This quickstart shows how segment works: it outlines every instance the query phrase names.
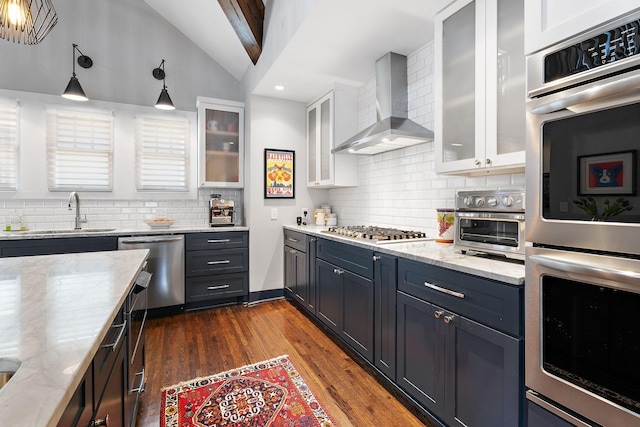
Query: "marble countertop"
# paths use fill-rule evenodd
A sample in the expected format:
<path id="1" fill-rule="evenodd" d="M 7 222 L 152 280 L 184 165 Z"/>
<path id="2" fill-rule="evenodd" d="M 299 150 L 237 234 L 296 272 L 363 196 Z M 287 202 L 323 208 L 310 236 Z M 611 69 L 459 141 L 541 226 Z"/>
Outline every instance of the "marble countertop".
<path id="1" fill-rule="evenodd" d="M 84 375 L 117 313 L 127 296 L 149 253 L 147 249 L 9 258 L 0 259 L 0 287 L 2 291 L 0 302 L 0 359 L 16 359 L 22 362 L 16 373 L 0 391 L 0 424 L 8 426 L 55 426 Z"/>
<path id="2" fill-rule="evenodd" d="M 92 227 L 85 227 L 84 230 L 75 230 L 71 229 L 63 230 L 56 230 L 56 233 L 48 233 L 49 230 L 8 231 L 0 231 L 0 241 L 5 240 L 19 240 L 32 239 L 55 238 L 84 237 L 111 236 L 157 235 L 164 235 L 181 234 L 197 232 L 214 232 L 237 231 L 247 231 L 250 229 L 245 226 L 223 227 L 219 226 L 215 227 L 203 226 L 172 227 L 167 228 L 125 229 L 92 229 L 98 231 L 91 231 Z"/>
<path id="3" fill-rule="evenodd" d="M 285 229 L 296 231 L 331 240 L 342 242 L 388 254 L 434 265 L 514 285 L 524 285 L 525 271 L 524 263 L 521 261 L 497 259 L 464 254 L 452 244 L 435 242 L 434 240 L 416 241 L 405 243 L 374 243 L 370 241 L 325 233 L 328 227 L 311 225 L 302 226 L 292 225 L 284 225 Z"/>

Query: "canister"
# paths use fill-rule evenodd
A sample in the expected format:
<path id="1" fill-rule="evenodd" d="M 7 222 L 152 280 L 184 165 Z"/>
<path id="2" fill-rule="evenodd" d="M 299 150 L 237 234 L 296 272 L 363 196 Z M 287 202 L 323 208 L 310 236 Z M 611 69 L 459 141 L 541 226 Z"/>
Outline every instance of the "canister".
<path id="1" fill-rule="evenodd" d="M 436 208 L 437 214 L 437 235 L 436 242 L 445 243 L 453 243 L 454 239 L 455 227 L 454 225 L 455 221 L 454 209 L 448 208 Z"/>

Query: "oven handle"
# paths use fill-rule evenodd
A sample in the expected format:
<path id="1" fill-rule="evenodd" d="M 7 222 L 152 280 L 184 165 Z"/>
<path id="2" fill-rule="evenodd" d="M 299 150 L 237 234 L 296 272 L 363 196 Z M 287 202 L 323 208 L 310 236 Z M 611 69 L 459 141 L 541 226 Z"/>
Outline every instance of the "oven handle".
<path id="1" fill-rule="evenodd" d="M 537 393 L 531 390 L 527 390 L 526 394 L 526 398 L 536 404 L 552 413 L 573 425 L 580 427 L 592 427 L 591 425 L 584 422 L 570 414 L 555 406 L 551 404 L 545 400 L 539 397 Z"/>
<path id="2" fill-rule="evenodd" d="M 602 98 L 615 95 L 622 94 L 628 90 L 640 87 L 640 75 L 636 75 L 628 77 L 592 87 L 554 101 L 535 107 L 530 110 L 531 114 L 542 115 L 552 113 L 558 111 L 580 104 Z"/>
<path id="3" fill-rule="evenodd" d="M 640 273 L 635 271 L 625 270 L 620 270 L 604 267 L 597 267 L 590 264 L 564 258 L 556 257 L 548 255 L 529 255 L 528 260 L 537 264 L 559 271 L 579 274 L 584 276 L 595 277 L 602 279 L 632 284 L 636 281 L 640 279 Z"/>

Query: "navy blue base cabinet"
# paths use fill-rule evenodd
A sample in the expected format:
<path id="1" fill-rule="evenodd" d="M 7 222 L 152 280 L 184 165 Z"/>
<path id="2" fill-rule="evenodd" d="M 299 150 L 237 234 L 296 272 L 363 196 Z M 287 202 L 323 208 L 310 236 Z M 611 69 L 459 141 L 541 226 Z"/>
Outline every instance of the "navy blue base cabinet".
<path id="1" fill-rule="evenodd" d="M 374 253 L 374 285 L 375 289 L 374 304 L 374 317 L 375 321 L 374 332 L 374 365 L 391 380 L 395 381 L 396 377 L 396 301 L 397 279 L 397 257 L 380 253 Z"/>

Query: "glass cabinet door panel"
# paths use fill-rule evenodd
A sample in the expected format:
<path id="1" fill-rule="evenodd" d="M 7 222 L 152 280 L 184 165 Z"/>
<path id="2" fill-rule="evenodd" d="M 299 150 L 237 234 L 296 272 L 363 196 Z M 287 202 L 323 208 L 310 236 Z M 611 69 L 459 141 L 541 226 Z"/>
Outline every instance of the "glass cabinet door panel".
<path id="1" fill-rule="evenodd" d="M 210 104 L 198 101 L 198 112 L 199 152 L 201 156 L 199 177 L 200 187 L 216 187 L 243 188 L 243 121 L 244 109 L 240 107 Z"/>
<path id="2" fill-rule="evenodd" d="M 315 182 L 317 178 L 317 143 L 318 145 L 317 136 L 317 108 L 314 108 L 308 111 L 308 127 L 307 131 L 308 139 L 308 182 L 311 183 Z"/>
<path id="3" fill-rule="evenodd" d="M 331 97 L 321 103 L 320 110 L 320 157 L 320 177 L 321 181 L 331 180 L 331 148 L 332 144 L 331 137 Z"/>
<path id="4" fill-rule="evenodd" d="M 524 33 L 524 1 L 498 0 L 497 9 L 497 109 L 497 135 L 496 148 L 497 155 L 525 151 L 525 101 L 526 97 L 525 78 Z"/>
<path id="5" fill-rule="evenodd" d="M 442 124 L 443 144 L 442 161 L 445 162 L 475 158 L 476 90 L 475 84 L 476 46 L 476 31 L 475 2 L 471 2 L 443 21 L 443 41 Z"/>

